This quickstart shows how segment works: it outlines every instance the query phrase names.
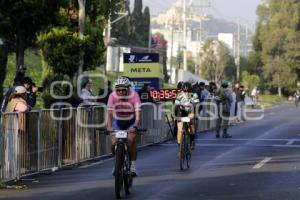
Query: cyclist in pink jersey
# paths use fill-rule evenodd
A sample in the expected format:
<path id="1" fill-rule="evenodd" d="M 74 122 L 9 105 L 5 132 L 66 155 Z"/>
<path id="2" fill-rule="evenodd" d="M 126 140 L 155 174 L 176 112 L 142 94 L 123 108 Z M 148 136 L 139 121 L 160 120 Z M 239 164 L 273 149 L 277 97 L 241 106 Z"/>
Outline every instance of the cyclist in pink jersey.
<path id="1" fill-rule="evenodd" d="M 131 84 L 127 77 L 121 77 L 116 80 L 115 85 L 115 89 L 110 95 L 108 100 L 107 109 L 108 117 L 107 123 L 107 127 L 108 131 L 117 130 L 128 130 L 129 134 L 128 135 L 128 141 L 131 160 L 131 172 L 133 176 L 137 176 L 136 163 L 137 151 L 136 138 L 137 130 L 140 123 L 141 102 L 139 96 L 134 90 L 130 89 Z M 112 136 L 112 152 L 114 155 L 116 141 L 116 137 Z"/>

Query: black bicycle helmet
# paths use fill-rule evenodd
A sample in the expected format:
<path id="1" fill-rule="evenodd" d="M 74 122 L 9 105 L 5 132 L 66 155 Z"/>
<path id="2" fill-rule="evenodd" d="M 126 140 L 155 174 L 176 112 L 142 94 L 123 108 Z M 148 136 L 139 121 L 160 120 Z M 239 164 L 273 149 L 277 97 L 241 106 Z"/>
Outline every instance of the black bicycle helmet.
<path id="1" fill-rule="evenodd" d="M 182 90 L 182 87 L 184 83 L 185 82 L 182 81 L 178 82 L 177 87 L 178 90 Z"/>
<path id="2" fill-rule="evenodd" d="M 192 90 L 192 86 L 190 82 L 185 82 L 182 87 L 183 92 L 184 91 L 191 92 Z"/>

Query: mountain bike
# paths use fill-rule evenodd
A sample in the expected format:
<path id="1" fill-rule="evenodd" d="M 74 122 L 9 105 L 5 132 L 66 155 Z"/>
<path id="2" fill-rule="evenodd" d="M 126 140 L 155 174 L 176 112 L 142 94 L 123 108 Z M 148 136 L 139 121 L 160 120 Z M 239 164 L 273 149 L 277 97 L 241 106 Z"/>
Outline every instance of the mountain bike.
<path id="1" fill-rule="evenodd" d="M 115 186 L 115 194 L 117 199 L 121 198 L 124 191 L 126 195 L 130 195 L 132 187 L 133 181 L 133 177 L 130 170 L 131 164 L 131 162 L 128 143 L 128 131 L 126 130 L 116 130 L 111 133 L 116 137 L 115 154 L 114 172 Z M 137 129 L 137 133 L 145 132 L 147 130 L 143 129 Z"/>
<path id="2" fill-rule="evenodd" d="M 182 140 L 179 147 L 179 155 L 180 165 L 180 169 L 183 170 L 186 163 L 186 168 L 188 168 L 190 167 L 191 153 L 191 140 L 188 134 L 188 124 L 189 124 L 191 119 L 188 117 L 182 117 L 181 120 L 183 122 L 182 135 Z"/>

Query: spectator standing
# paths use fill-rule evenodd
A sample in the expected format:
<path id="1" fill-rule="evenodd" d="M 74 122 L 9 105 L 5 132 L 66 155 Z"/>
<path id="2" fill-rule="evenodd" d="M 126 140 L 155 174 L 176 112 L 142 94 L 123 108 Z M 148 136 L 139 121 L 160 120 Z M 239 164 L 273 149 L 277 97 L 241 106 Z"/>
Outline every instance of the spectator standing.
<path id="1" fill-rule="evenodd" d="M 246 122 L 245 115 L 245 101 L 246 93 L 245 89 L 243 85 L 241 85 L 239 89 L 240 91 L 241 98 L 239 102 L 238 101 L 239 110 L 240 112 L 238 116 L 240 121 L 244 122 L 245 120 Z"/>
<path id="2" fill-rule="evenodd" d="M 26 88 L 27 96 L 28 96 L 27 100 L 27 104 L 28 104 L 30 110 L 32 110 L 36 104 L 36 94 L 38 91 L 38 86 L 37 88 L 35 84 L 30 77 L 24 77 L 22 81 L 22 85 Z"/>
<path id="3" fill-rule="evenodd" d="M 252 102 L 252 104 L 253 102 L 252 107 L 255 107 L 257 103 L 257 98 L 258 92 L 257 87 L 254 87 L 251 92 L 251 96 Z"/>
<path id="4" fill-rule="evenodd" d="M 83 104 L 88 105 L 93 105 L 94 103 L 94 96 L 91 89 L 92 85 L 92 81 L 90 79 L 86 78 L 85 77 L 82 81 L 81 86 L 82 89 L 81 90 L 80 98 L 81 98 Z"/>
<path id="5" fill-rule="evenodd" d="M 5 112 L 10 96 L 14 93 L 16 87 L 21 86 L 25 87 L 27 95 L 26 102 L 27 100 L 28 109 L 31 110 L 36 104 L 36 94 L 38 90 L 38 86 L 37 88 L 30 77 L 23 77 L 21 80 L 21 77 L 17 77 L 19 78 L 14 80 L 14 85 L 10 88 L 9 89 L 4 96 L 1 105 L 1 112 Z"/>
<path id="6" fill-rule="evenodd" d="M 18 86 L 14 88 L 14 91 L 10 97 L 6 108 L 5 112 L 25 112 L 29 110 L 29 107 L 26 101 L 27 101 L 27 97 L 26 88 L 23 86 Z"/>
<path id="7" fill-rule="evenodd" d="M 235 88 L 234 91 L 236 95 L 236 104 L 235 115 L 237 118 L 236 117 L 237 121 L 237 122 L 241 122 L 242 121 L 241 116 L 241 112 L 242 114 L 241 110 L 242 100 L 243 102 L 242 91 L 240 86 L 237 82 L 237 84 L 235 84 Z"/>
<path id="8" fill-rule="evenodd" d="M 216 95 L 216 100 L 218 107 L 218 117 L 216 129 L 216 137 L 219 138 L 220 136 L 220 132 L 221 128 L 223 130 L 223 134 L 222 137 L 225 138 L 229 138 L 233 137 L 228 133 L 229 120 L 230 114 L 230 108 L 232 101 L 232 92 L 228 87 L 229 82 L 227 80 L 223 80 L 220 88 L 217 92 Z"/>
<path id="9" fill-rule="evenodd" d="M 233 120 L 233 121 L 237 120 L 235 119 L 236 115 L 237 104 L 236 97 L 237 99 L 236 94 L 235 85 L 232 85 L 232 100 L 233 100 L 231 104 L 230 112 L 230 116 Z"/>
<path id="10" fill-rule="evenodd" d="M 201 92 L 201 96 L 199 97 L 201 102 L 205 101 L 209 96 L 209 92 L 208 89 L 209 91 L 208 87 L 209 88 L 207 84 L 206 86 L 204 82 L 200 82 L 199 84 Z"/>

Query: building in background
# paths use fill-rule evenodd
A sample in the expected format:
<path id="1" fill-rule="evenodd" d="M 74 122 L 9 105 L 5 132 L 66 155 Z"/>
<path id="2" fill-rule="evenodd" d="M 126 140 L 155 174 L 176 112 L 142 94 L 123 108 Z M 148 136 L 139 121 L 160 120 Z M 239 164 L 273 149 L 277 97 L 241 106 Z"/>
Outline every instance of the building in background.
<path id="1" fill-rule="evenodd" d="M 187 6 L 187 50 L 193 57 L 197 66 L 198 59 L 197 58 L 202 45 L 206 39 L 217 39 L 227 44 L 232 53 L 233 56 L 237 57 L 238 39 L 238 35 L 240 36 L 239 40 L 240 52 L 240 56 L 247 56 L 252 48 L 252 31 L 246 26 L 241 25 L 239 31 L 241 32 L 238 34 L 238 23 L 228 21 L 224 19 L 218 19 L 211 15 L 207 15 L 200 10 L 199 6 L 195 6 L 191 0 L 191 4 Z M 183 11 L 182 0 L 177 0 L 175 4 L 171 6 L 167 11 L 151 17 L 151 30 L 152 34 L 159 33 L 163 34 L 168 43 L 168 47 L 167 51 L 168 61 L 167 69 L 172 77 L 171 80 L 175 80 L 173 75 L 174 71 L 170 67 L 175 68 L 174 61 L 171 65 L 171 56 L 173 60 L 177 58 L 179 50 L 182 46 L 183 42 L 183 24 L 182 15 Z"/>

